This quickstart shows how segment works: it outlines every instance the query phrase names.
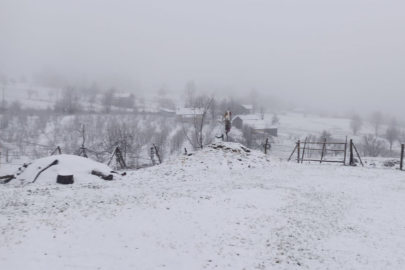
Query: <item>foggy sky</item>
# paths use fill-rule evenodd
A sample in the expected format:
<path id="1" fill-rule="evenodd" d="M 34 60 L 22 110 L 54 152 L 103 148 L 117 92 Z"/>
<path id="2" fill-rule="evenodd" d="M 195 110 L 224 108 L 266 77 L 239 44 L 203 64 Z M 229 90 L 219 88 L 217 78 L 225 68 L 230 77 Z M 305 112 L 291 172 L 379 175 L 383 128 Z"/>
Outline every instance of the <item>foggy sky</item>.
<path id="1" fill-rule="evenodd" d="M 269 93 L 285 99 L 335 110 L 342 109 L 372 110 L 379 109 L 404 115 L 405 87 L 405 1 L 341 0 L 332 1 L 296 0 L 265 1 L 245 0 L 188 1 L 168 0 L 129 1 L 39 0 L 34 1 L 0 0 L 0 71 L 18 77 L 22 74 L 30 75 L 44 67 L 51 67 L 63 73 L 99 80 L 107 79 L 127 81 L 144 91 L 158 88 L 165 83 L 173 90 L 183 89 L 186 81 L 193 79 L 202 89 L 232 89 L 235 96 L 254 87 L 261 93 Z"/>

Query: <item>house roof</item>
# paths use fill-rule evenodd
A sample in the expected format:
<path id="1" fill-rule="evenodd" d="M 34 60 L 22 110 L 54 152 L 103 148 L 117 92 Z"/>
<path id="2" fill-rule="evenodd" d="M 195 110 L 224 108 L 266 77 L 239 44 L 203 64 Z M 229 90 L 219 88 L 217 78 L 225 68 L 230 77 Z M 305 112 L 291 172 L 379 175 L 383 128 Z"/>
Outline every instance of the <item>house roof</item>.
<path id="1" fill-rule="evenodd" d="M 188 116 L 201 115 L 203 114 L 203 109 L 199 108 L 178 108 L 176 111 L 176 115 Z"/>
<path id="2" fill-rule="evenodd" d="M 239 118 L 244 121 L 247 120 L 261 120 L 261 119 L 260 115 L 254 114 L 250 114 L 248 115 L 236 115 L 232 120 L 232 121 L 236 119 L 237 118 Z"/>
<path id="3" fill-rule="evenodd" d="M 119 93 L 114 93 L 114 98 L 126 98 L 131 97 L 132 94 L 131 93 L 117 92 Z"/>
<path id="4" fill-rule="evenodd" d="M 253 109 L 253 105 L 244 104 L 240 105 L 246 109 L 251 110 Z"/>
<path id="5" fill-rule="evenodd" d="M 171 113 L 175 113 L 175 111 L 174 110 L 164 109 L 161 108 L 158 110 Z"/>
<path id="6" fill-rule="evenodd" d="M 244 120 L 243 123 L 243 125 L 247 125 L 252 127 L 254 129 L 266 129 L 267 127 L 267 123 L 263 120 Z"/>

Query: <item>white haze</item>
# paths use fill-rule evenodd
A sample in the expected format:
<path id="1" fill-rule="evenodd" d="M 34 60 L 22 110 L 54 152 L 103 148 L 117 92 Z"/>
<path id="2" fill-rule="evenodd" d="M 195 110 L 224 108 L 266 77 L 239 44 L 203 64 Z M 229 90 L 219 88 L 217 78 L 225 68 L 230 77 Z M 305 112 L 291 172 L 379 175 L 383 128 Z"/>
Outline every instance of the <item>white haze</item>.
<path id="1" fill-rule="evenodd" d="M 259 93 L 275 95 L 285 100 L 336 111 L 350 109 L 361 111 L 379 110 L 399 114 L 404 112 L 405 94 L 405 1 L 352 0 L 348 1 L 269 1 L 223 1 L 177 1 L 84 1 L 72 0 L 66 1 L 44 0 L 28 1 L 0 0 L 0 71 L 11 76 L 29 75 L 47 66 L 71 77 L 83 77 L 90 81 L 124 82 L 138 91 L 156 90 L 165 83 L 172 90 L 183 90 L 186 81 L 193 79 L 203 89 L 231 89 L 230 93 L 236 96 L 255 88 Z"/>

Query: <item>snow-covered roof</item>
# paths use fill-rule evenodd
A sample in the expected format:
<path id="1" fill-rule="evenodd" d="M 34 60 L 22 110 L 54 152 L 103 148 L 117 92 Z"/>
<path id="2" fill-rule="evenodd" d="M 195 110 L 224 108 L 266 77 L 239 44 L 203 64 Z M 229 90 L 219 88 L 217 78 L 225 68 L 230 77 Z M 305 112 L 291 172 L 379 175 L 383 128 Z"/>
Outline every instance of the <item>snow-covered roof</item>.
<path id="1" fill-rule="evenodd" d="M 253 109 L 253 105 L 242 104 L 241 106 L 245 108 L 245 109 L 252 110 Z"/>
<path id="2" fill-rule="evenodd" d="M 114 93 L 114 98 L 126 98 L 131 96 L 132 95 L 131 93 L 119 92 L 118 93 Z"/>
<path id="3" fill-rule="evenodd" d="M 235 119 L 239 117 L 240 119 L 244 121 L 247 120 L 261 120 L 261 119 L 260 115 L 254 114 L 250 114 L 248 115 L 237 115 L 233 118 L 232 122 Z"/>
<path id="4" fill-rule="evenodd" d="M 170 113 L 174 113 L 175 111 L 174 110 L 164 109 L 160 108 L 160 111 L 169 112 Z"/>
<path id="5" fill-rule="evenodd" d="M 243 123 L 243 125 L 247 125 L 252 127 L 254 129 L 266 129 L 267 127 L 267 123 L 263 120 L 244 120 Z"/>
<path id="6" fill-rule="evenodd" d="M 189 115 L 189 116 L 198 115 L 202 115 L 203 113 L 203 109 L 199 108 L 178 108 L 176 111 L 176 115 L 180 115 L 184 116 Z"/>

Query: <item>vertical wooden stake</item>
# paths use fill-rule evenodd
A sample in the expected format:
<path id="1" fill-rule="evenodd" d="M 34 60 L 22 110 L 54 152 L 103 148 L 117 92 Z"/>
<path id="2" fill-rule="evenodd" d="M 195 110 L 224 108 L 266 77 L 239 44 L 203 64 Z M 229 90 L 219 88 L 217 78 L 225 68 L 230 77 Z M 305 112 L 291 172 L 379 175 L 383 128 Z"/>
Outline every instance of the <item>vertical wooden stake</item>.
<path id="1" fill-rule="evenodd" d="M 355 164 L 354 165 L 353 150 L 353 141 L 354 140 L 350 139 L 350 157 L 349 164 L 350 166 L 354 166 Z"/>
<path id="2" fill-rule="evenodd" d="M 307 140 L 307 136 L 305 139 L 304 145 L 303 152 L 301 160 L 301 163 L 303 163 L 304 159 L 305 152 Z"/>
<path id="3" fill-rule="evenodd" d="M 159 155 L 157 147 L 156 148 L 155 144 L 153 144 L 154 147 L 156 152 L 157 158 L 158 156 L 159 164 L 163 163 L 161 161 L 160 155 Z"/>
<path id="4" fill-rule="evenodd" d="M 343 164 L 346 165 L 346 160 L 347 146 L 347 137 L 346 135 L 345 146 L 344 153 L 344 157 Z"/>
<path id="5" fill-rule="evenodd" d="M 320 163 L 322 163 L 323 157 L 324 157 L 324 153 L 326 145 L 326 139 L 325 137 L 322 150 Z"/>
<path id="6" fill-rule="evenodd" d="M 404 153 L 404 144 L 402 144 L 401 147 L 401 152 L 400 165 L 400 169 L 402 172 L 403 168 Z"/>
<path id="7" fill-rule="evenodd" d="M 300 163 L 300 140 L 298 140 L 297 145 L 297 150 L 298 150 L 297 152 L 298 156 L 297 154 L 298 159 L 297 157 L 297 162 Z"/>
<path id="8" fill-rule="evenodd" d="M 291 161 L 290 160 L 297 148 L 297 145 L 299 144 L 297 144 L 294 149 L 287 161 Z"/>
<path id="9" fill-rule="evenodd" d="M 357 149 L 354 144 L 352 144 L 356 152 L 360 162 L 363 167 L 364 167 L 364 165 L 362 161 L 358 151 L 357 150 Z"/>

